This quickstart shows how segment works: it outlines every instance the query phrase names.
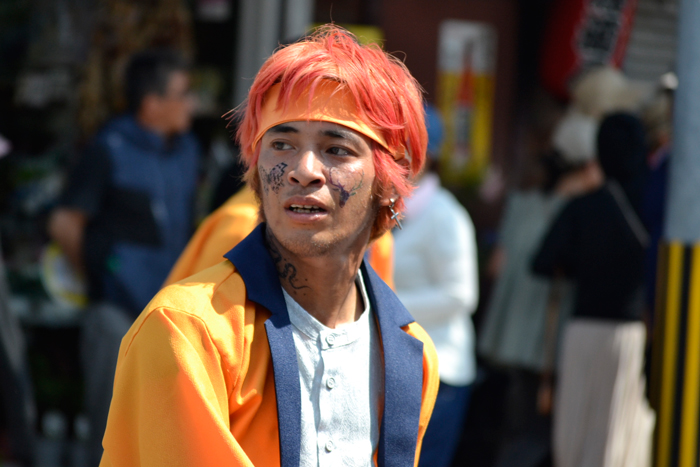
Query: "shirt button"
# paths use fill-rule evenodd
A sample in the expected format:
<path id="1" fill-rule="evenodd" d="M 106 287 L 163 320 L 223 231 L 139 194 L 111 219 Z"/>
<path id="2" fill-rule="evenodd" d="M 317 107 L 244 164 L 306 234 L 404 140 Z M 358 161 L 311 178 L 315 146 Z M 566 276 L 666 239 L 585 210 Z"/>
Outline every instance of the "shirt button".
<path id="1" fill-rule="evenodd" d="M 327 452 L 332 452 L 335 448 L 334 443 L 330 440 L 326 442 L 325 447 L 325 448 Z"/>
<path id="2" fill-rule="evenodd" d="M 333 346 L 333 345 L 335 341 L 335 337 L 334 335 L 330 335 L 326 337 L 326 341 L 329 346 Z"/>
<path id="3" fill-rule="evenodd" d="M 327 383 L 326 384 L 328 389 L 332 389 L 335 387 L 336 383 L 335 379 L 331 377 L 327 379 Z"/>

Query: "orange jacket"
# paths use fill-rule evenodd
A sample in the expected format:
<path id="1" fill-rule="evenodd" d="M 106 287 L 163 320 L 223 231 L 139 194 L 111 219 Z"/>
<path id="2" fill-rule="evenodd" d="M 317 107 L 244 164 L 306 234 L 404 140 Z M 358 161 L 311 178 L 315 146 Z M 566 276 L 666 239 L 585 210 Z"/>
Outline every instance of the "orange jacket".
<path id="1" fill-rule="evenodd" d="M 160 291 L 142 313 L 122 340 L 115 379 L 113 398 L 103 444 L 105 450 L 100 467 L 298 466 L 300 441 L 300 382 L 291 327 L 276 269 L 264 245 L 262 225 L 226 255 L 228 260 Z M 390 289 L 364 263 L 361 268 L 373 312 L 380 329 L 385 369 L 385 388 L 379 447 L 374 459 L 377 466 L 416 466 L 422 439 L 432 411 L 439 384 L 436 352 L 428 335 L 410 316 Z"/>
<path id="2" fill-rule="evenodd" d="M 244 186 L 239 192 L 230 198 L 220 207 L 204 219 L 175 264 L 164 284 L 170 285 L 216 264 L 220 262 L 225 254 L 247 236 L 259 222 L 258 217 L 258 203 L 253 192 L 248 186 Z M 387 232 L 370 246 L 368 253 L 370 264 L 377 273 L 389 286 L 393 288 L 393 238 L 390 232 Z"/>

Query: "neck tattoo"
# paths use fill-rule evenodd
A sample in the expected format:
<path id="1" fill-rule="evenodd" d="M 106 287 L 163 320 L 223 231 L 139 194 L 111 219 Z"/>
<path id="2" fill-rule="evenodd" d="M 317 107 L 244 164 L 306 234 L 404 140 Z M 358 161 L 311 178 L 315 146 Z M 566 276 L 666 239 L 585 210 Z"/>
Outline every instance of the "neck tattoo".
<path id="1" fill-rule="evenodd" d="M 268 248 L 278 273 L 279 278 L 286 281 L 294 290 L 310 289 L 310 286 L 298 284 L 300 280 L 297 276 L 297 269 L 292 263 L 285 259 L 275 245 L 270 232 L 266 234 L 267 238 Z"/>

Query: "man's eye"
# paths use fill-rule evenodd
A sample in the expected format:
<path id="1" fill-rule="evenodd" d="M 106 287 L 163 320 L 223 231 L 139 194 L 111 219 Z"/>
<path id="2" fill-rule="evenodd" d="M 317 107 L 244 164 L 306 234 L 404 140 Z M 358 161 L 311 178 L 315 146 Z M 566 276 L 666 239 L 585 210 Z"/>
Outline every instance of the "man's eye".
<path id="1" fill-rule="evenodd" d="M 334 155 L 350 155 L 351 153 L 350 151 L 342 147 L 332 147 L 328 149 L 328 152 Z"/>
<path id="2" fill-rule="evenodd" d="M 286 150 L 293 149 L 291 145 L 287 143 L 279 141 L 274 141 L 272 144 L 273 149 L 278 150 Z"/>

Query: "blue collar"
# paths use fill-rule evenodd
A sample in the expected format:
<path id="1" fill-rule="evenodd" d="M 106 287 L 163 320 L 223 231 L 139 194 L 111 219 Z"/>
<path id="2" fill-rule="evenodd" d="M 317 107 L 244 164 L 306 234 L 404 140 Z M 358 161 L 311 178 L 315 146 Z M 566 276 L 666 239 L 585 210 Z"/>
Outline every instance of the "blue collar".
<path id="1" fill-rule="evenodd" d="M 392 291 L 364 261 L 361 268 L 372 310 L 377 318 L 381 335 L 385 367 L 385 394 L 378 454 L 378 466 L 383 467 L 413 467 L 417 440 L 422 398 L 423 370 L 423 343 L 400 329 L 414 320 Z M 271 311 L 271 316 L 265 323 L 273 364 L 277 402 L 281 463 L 282 467 L 295 467 L 299 465 L 301 430 L 301 398 L 299 373 L 291 325 L 277 271 L 266 247 L 264 238 L 266 225 L 262 223 L 247 237 L 225 255 L 234 265 L 245 283 L 248 299 Z"/>
<path id="2" fill-rule="evenodd" d="M 169 154 L 178 146 L 183 135 L 174 135 L 168 138 L 140 124 L 136 117 L 133 113 L 126 113 L 114 118 L 108 123 L 106 128 L 119 128 L 122 134 L 138 147 L 160 154 Z"/>

